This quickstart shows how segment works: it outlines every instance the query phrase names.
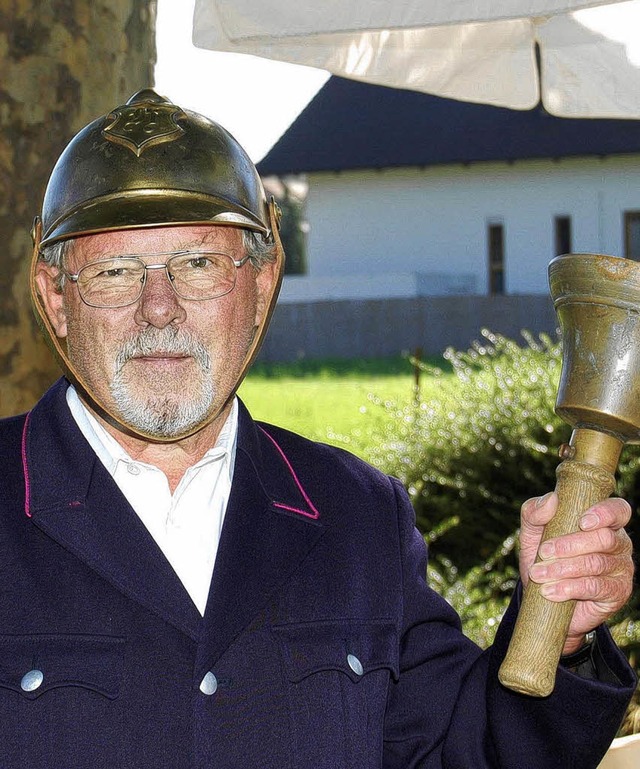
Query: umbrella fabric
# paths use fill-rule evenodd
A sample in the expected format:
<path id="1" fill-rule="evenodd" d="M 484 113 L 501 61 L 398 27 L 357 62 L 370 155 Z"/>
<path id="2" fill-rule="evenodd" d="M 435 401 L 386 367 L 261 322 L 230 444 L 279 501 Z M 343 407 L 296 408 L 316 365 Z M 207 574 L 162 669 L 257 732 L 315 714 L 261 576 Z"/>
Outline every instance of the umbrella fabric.
<path id="1" fill-rule="evenodd" d="M 334 74 L 398 88 L 406 88 L 456 99 L 529 110 L 540 101 L 551 114 L 567 117 L 640 117 L 640 68 L 629 62 L 625 46 L 584 25 L 574 11 L 603 3 L 553 0 L 508 1 L 472 0 L 418 2 L 409 0 L 380 3 L 375 0 L 329 1 L 301 0 L 196 0 L 193 43 L 200 47 L 251 54 L 326 69 Z M 619 11 L 637 19 L 640 1 L 620 3 Z"/>

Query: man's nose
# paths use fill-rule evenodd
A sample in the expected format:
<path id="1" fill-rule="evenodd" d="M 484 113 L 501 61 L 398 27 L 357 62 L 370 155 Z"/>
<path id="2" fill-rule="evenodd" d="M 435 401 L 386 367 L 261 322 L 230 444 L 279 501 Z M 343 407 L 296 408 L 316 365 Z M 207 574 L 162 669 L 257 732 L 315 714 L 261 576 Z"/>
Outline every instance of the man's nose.
<path id="1" fill-rule="evenodd" d="M 144 287 L 136 308 L 135 321 L 141 325 L 151 325 L 158 328 L 163 328 L 173 323 L 182 323 L 186 317 L 186 313 L 170 282 L 166 269 L 147 269 L 145 273 L 146 278 Z"/>

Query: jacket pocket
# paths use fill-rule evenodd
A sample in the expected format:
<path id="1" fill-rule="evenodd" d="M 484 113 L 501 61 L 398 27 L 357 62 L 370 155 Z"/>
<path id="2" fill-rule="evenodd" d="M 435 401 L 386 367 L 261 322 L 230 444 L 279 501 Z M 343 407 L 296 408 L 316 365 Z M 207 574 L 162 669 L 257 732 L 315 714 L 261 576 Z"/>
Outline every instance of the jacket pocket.
<path id="1" fill-rule="evenodd" d="M 397 679 L 399 663 L 398 635 L 394 623 L 384 620 L 359 620 L 347 619 L 343 621 L 321 621 L 275 626 L 273 631 L 278 639 L 285 676 L 290 694 L 292 729 L 296 739 L 298 765 L 312 765 L 329 769 L 340 767 L 377 767 L 381 756 L 384 715 L 390 680 Z"/>
<path id="2" fill-rule="evenodd" d="M 34 766 L 97 767 L 119 767 L 118 745 L 123 723 L 117 701 L 120 692 L 124 649 L 124 639 L 112 636 L 44 634 L 40 635 L 0 635 L 0 732 L 3 744 L 2 767 Z"/>

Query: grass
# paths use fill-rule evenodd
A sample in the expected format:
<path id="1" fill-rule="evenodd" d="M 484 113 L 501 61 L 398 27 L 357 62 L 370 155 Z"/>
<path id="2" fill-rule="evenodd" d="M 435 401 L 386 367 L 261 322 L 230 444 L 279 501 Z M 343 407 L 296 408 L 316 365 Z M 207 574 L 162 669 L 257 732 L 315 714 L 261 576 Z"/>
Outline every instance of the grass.
<path id="1" fill-rule="evenodd" d="M 238 392 L 255 418 L 277 424 L 313 439 L 344 448 L 366 458 L 372 437 L 382 432 L 382 427 L 391 418 L 381 403 L 388 402 L 408 403 L 415 395 L 415 369 L 408 358 L 397 357 L 389 359 L 303 361 L 291 364 L 256 364 Z M 435 373 L 446 367 L 446 362 L 440 358 L 427 361 L 438 368 Z M 421 384 L 423 395 L 431 377 L 422 373 Z"/>

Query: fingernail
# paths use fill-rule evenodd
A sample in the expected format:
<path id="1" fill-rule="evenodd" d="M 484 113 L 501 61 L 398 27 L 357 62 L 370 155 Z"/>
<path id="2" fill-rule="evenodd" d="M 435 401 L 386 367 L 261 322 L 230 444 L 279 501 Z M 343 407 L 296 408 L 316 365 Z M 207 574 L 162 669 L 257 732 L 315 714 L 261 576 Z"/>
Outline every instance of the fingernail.
<path id="1" fill-rule="evenodd" d="M 539 590 L 542 595 L 547 598 L 555 597 L 557 593 L 556 585 L 553 583 L 548 583 L 540 586 Z"/>
<path id="2" fill-rule="evenodd" d="M 554 542 L 548 541 L 541 544 L 539 550 L 539 554 L 542 558 L 546 559 L 551 558 L 555 555 L 555 547 Z"/>
<path id="3" fill-rule="evenodd" d="M 537 581 L 543 579 L 547 576 L 548 570 L 547 566 L 540 563 L 536 563 L 530 568 L 529 575 L 533 581 Z"/>
<path id="4" fill-rule="evenodd" d="M 598 517 L 592 513 L 587 513 L 582 517 L 580 521 L 580 525 L 581 529 L 586 530 L 595 528 L 598 525 L 599 521 Z"/>
<path id="5" fill-rule="evenodd" d="M 538 508 L 543 506 L 550 497 L 551 496 L 553 492 L 549 492 L 544 495 L 540 497 L 536 500 L 535 507 Z"/>

